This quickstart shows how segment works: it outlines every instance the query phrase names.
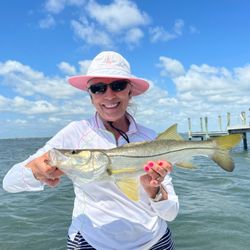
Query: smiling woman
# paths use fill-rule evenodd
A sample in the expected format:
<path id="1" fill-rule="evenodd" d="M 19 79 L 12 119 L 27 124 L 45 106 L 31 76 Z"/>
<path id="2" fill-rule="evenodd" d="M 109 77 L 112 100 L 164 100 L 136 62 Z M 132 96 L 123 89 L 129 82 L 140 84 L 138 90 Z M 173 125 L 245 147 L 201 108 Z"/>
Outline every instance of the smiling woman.
<path id="1" fill-rule="evenodd" d="M 132 200 L 121 192 L 112 178 L 98 180 L 80 185 L 73 180 L 75 192 L 75 203 L 71 225 L 68 232 L 68 249 L 173 249 L 174 245 L 169 227 L 165 221 L 172 221 L 177 215 L 179 208 L 178 198 L 175 193 L 169 173 L 173 170 L 171 164 L 166 161 L 149 161 L 144 165 L 145 174 L 136 179 L 128 178 L 123 182 L 126 188 L 140 187 L 140 200 Z M 61 177 L 64 173 L 54 165 L 49 153 L 55 148 L 60 149 L 110 149 L 131 142 L 150 141 L 156 138 L 156 133 L 150 129 L 138 124 L 127 111 L 129 100 L 134 96 L 141 95 L 149 88 L 149 84 L 146 80 L 132 76 L 129 63 L 118 53 L 111 51 L 104 51 L 96 56 L 93 60 L 86 75 L 69 77 L 70 84 L 77 88 L 88 92 L 97 113 L 91 119 L 72 122 L 58 133 L 33 155 L 26 160 L 13 166 L 2 181 L 4 189 L 10 192 L 33 191 L 43 190 L 45 185 L 54 186 L 58 184 Z M 109 169 L 104 169 L 107 173 Z"/>
<path id="2" fill-rule="evenodd" d="M 131 85 L 126 84 L 129 81 L 121 80 L 118 87 L 117 82 L 118 81 L 114 81 L 110 83 L 110 79 L 106 78 L 98 80 L 96 84 L 94 80 L 90 83 L 89 89 L 91 94 L 91 98 L 92 102 L 96 109 L 99 115 L 106 121 L 110 121 L 114 122 L 118 125 L 123 124 L 128 126 L 128 124 L 125 114 L 131 95 Z M 106 86 L 106 91 L 102 92 L 100 91 L 93 93 L 93 89 L 100 88 L 100 81 L 102 81 L 104 86 Z M 109 84 L 114 84 L 114 82 L 116 83 L 116 88 L 120 87 L 114 91 L 112 86 L 115 86 Z M 127 131 L 128 127 L 124 127 L 124 131 Z"/>

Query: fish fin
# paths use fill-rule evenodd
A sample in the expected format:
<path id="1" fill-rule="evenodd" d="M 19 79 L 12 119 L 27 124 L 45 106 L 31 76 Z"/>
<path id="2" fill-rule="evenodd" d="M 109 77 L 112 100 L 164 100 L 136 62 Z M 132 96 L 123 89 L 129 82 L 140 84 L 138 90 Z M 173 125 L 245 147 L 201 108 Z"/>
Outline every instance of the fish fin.
<path id="1" fill-rule="evenodd" d="M 188 169 L 192 169 L 197 168 L 192 164 L 194 163 L 188 162 L 176 162 L 174 165 L 178 167 Z"/>
<path id="2" fill-rule="evenodd" d="M 228 151 L 224 150 L 219 150 L 214 153 L 211 158 L 215 162 L 223 169 L 229 172 L 232 172 L 234 169 L 234 162 L 230 155 L 229 155 Z"/>
<path id="3" fill-rule="evenodd" d="M 168 128 L 168 129 L 161 133 L 157 136 L 156 140 L 160 140 L 164 139 L 171 140 L 176 140 L 181 141 L 179 140 L 184 140 L 177 132 L 177 124 L 173 124 L 173 125 Z"/>
<path id="4" fill-rule="evenodd" d="M 231 134 L 229 135 L 217 137 L 217 138 L 213 140 L 215 141 L 217 146 L 219 147 L 217 148 L 229 150 L 231 149 L 238 144 L 239 144 L 242 138 L 242 135 L 240 134 Z"/>
<path id="5" fill-rule="evenodd" d="M 212 160 L 216 162 L 221 168 L 227 171 L 232 172 L 234 168 L 234 164 L 233 160 L 229 154 L 228 150 L 232 149 L 235 146 L 239 143 L 242 138 L 243 137 L 239 134 L 230 134 L 232 135 L 223 136 L 219 137 L 213 140 L 216 142 L 217 148 L 220 150 L 215 150 L 215 153 L 211 156 Z"/>
<path id="6" fill-rule="evenodd" d="M 136 168 L 134 167 L 125 167 L 127 168 L 114 169 L 110 169 L 108 170 L 109 174 L 114 175 L 126 173 L 132 173 L 136 172 Z"/>
<path id="7" fill-rule="evenodd" d="M 139 180 L 134 178 L 122 178 L 117 181 L 116 180 L 116 185 L 118 186 L 122 193 L 123 193 L 130 199 L 134 201 L 138 201 L 140 197 L 139 196 Z"/>

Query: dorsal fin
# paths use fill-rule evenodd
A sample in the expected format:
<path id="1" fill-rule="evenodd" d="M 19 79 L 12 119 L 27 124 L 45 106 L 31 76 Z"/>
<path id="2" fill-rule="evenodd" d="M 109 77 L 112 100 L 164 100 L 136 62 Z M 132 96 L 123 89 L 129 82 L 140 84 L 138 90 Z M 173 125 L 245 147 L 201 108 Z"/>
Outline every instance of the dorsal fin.
<path id="1" fill-rule="evenodd" d="M 184 140 L 177 132 L 177 124 L 173 124 L 173 125 L 168 128 L 168 129 L 161 133 L 157 136 L 156 140 L 160 140 L 164 139 L 171 140 Z"/>

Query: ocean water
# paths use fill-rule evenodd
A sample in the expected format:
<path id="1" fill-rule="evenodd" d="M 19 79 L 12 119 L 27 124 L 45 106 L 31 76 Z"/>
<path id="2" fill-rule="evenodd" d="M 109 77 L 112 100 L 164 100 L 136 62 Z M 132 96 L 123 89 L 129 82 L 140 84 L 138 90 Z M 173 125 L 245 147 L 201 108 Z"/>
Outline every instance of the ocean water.
<path id="1" fill-rule="evenodd" d="M 193 161 L 197 167 L 192 170 L 175 169 L 172 174 L 174 186 L 180 201 L 180 212 L 176 219 L 169 224 L 174 238 L 177 250 L 245 250 L 250 249 L 250 151 L 244 151 L 241 144 L 231 152 L 236 164 L 235 172 L 229 173 L 224 171 L 207 158 L 198 157 Z M 64 176 L 60 184 L 55 188 L 47 188 L 41 192 L 25 192 L 11 195 L 0 188 L 0 250 L 53 250 L 66 249 L 67 230 L 70 224 L 73 205 L 74 195 L 71 182 Z M 25 159 L 45 143 L 47 138 L 37 139 L 8 139 L 0 140 L 0 181 L 12 165 Z M 247 139 L 250 145 L 250 138 Z"/>

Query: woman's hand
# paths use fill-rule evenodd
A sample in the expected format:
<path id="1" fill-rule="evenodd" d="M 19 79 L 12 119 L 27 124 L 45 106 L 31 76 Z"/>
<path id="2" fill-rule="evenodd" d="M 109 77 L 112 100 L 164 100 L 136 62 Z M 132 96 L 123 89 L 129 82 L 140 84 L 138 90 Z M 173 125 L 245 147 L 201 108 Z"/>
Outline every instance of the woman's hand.
<path id="1" fill-rule="evenodd" d="M 54 166 L 50 166 L 49 163 L 49 156 L 48 152 L 33 160 L 26 165 L 26 167 L 30 168 L 32 171 L 35 178 L 40 181 L 52 187 L 57 185 L 60 181 L 60 178 L 64 173 L 56 167 Z"/>
<path id="2" fill-rule="evenodd" d="M 140 177 L 140 179 L 141 183 L 145 190 L 148 194 L 150 198 L 154 198 L 159 191 L 160 187 L 161 189 L 161 184 L 167 174 L 169 174 L 172 170 L 172 164 L 164 160 L 158 160 L 157 162 L 151 161 L 150 161 L 145 165 L 144 166 L 144 170 L 148 173 Z M 163 197 L 162 199 L 167 199 L 167 193 L 166 191 L 162 189 Z"/>

